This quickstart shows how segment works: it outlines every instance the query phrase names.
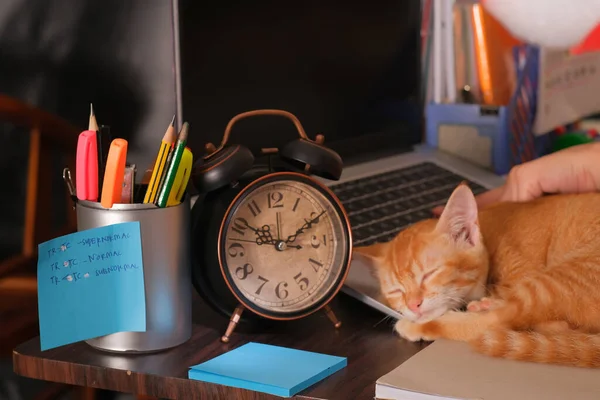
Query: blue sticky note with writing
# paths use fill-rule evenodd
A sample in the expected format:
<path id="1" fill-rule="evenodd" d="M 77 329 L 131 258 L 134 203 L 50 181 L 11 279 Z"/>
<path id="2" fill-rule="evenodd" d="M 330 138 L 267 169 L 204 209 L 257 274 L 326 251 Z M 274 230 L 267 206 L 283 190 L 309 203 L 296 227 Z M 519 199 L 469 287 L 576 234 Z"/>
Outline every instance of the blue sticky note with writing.
<path id="1" fill-rule="evenodd" d="M 251 342 L 237 348 L 203 363 L 191 367 L 188 373 L 190 379 L 214 383 L 234 387 L 242 388 L 285 397 L 290 397 L 334 373 L 345 367 L 347 363 L 347 358 L 300 350 Z"/>
<path id="2" fill-rule="evenodd" d="M 138 221 L 110 225 L 73 233 L 39 244 L 37 272 L 38 284 L 38 303 L 41 351 L 63 345 L 123 331 L 142 332 L 146 330 L 146 310 L 140 225 Z"/>

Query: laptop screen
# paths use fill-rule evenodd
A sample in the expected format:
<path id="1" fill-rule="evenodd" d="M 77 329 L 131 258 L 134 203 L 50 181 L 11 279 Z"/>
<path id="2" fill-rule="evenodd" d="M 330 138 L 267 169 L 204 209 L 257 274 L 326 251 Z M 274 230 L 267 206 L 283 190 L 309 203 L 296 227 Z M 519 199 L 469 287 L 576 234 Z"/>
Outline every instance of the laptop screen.
<path id="1" fill-rule="evenodd" d="M 238 113 L 256 109 L 273 108 L 289 111 L 298 117 L 310 139 L 320 132 L 325 136 L 325 144 L 337 150 L 345 160 L 355 155 L 386 149 L 408 147 L 420 141 L 421 133 L 422 107 L 420 97 L 420 0 L 383 0 L 371 3 L 324 0 L 295 1 L 253 0 L 189 1 L 179 2 L 180 33 L 181 92 L 183 116 L 191 125 L 189 144 L 194 149 L 202 149 L 207 140 L 218 145 L 229 120 Z M 293 124 L 285 118 L 269 116 L 240 120 L 233 128 L 230 143 L 242 143 L 256 151 L 263 147 L 279 147 L 298 136 Z"/>

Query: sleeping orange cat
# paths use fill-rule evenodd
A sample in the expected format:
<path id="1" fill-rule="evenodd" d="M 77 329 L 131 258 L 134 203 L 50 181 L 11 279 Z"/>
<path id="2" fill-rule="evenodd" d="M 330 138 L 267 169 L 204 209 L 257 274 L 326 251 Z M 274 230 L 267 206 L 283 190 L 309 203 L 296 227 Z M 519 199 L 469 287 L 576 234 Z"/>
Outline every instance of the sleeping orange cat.
<path id="1" fill-rule="evenodd" d="M 469 342 L 477 351 L 487 355 L 512 359 L 586 367 L 600 367 L 600 193 L 549 196 L 527 203 L 500 203 L 478 211 L 473 192 L 465 185 L 459 185 L 450 197 L 440 218 L 421 221 L 402 231 L 390 242 L 355 249 L 355 257 L 362 257 L 372 268 L 379 281 L 381 290 L 391 307 L 404 315 L 394 326 L 399 335 L 411 341 L 444 338 Z M 465 304 L 468 310 L 458 311 Z"/>

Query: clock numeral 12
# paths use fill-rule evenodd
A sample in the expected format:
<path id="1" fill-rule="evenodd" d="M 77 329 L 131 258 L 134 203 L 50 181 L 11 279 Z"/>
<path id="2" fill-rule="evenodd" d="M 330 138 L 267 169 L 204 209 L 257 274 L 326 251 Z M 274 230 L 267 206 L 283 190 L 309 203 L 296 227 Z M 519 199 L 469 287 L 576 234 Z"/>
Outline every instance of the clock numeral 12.
<path id="1" fill-rule="evenodd" d="M 283 194 L 280 192 L 273 192 L 268 195 L 268 208 L 282 208 L 283 206 L 282 202 L 283 198 Z"/>

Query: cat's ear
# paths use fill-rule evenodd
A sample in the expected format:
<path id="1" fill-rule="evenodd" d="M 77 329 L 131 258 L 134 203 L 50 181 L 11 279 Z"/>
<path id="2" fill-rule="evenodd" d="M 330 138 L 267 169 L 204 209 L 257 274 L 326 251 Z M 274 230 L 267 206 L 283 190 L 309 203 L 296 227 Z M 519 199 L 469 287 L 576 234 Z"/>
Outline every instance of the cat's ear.
<path id="1" fill-rule="evenodd" d="M 448 234 L 456 242 L 461 244 L 464 243 L 474 246 L 480 243 L 480 232 L 478 222 L 478 210 L 475 198 L 469 187 L 462 182 L 452 193 L 436 225 L 436 231 L 443 234 Z"/>
<path id="2" fill-rule="evenodd" d="M 384 243 L 376 243 L 368 246 L 356 247 L 353 250 L 353 259 L 362 261 L 369 269 L 372 275 L 376 276 L 379 269 L 386 259 L 390 244 L 388 241 Z"/>

